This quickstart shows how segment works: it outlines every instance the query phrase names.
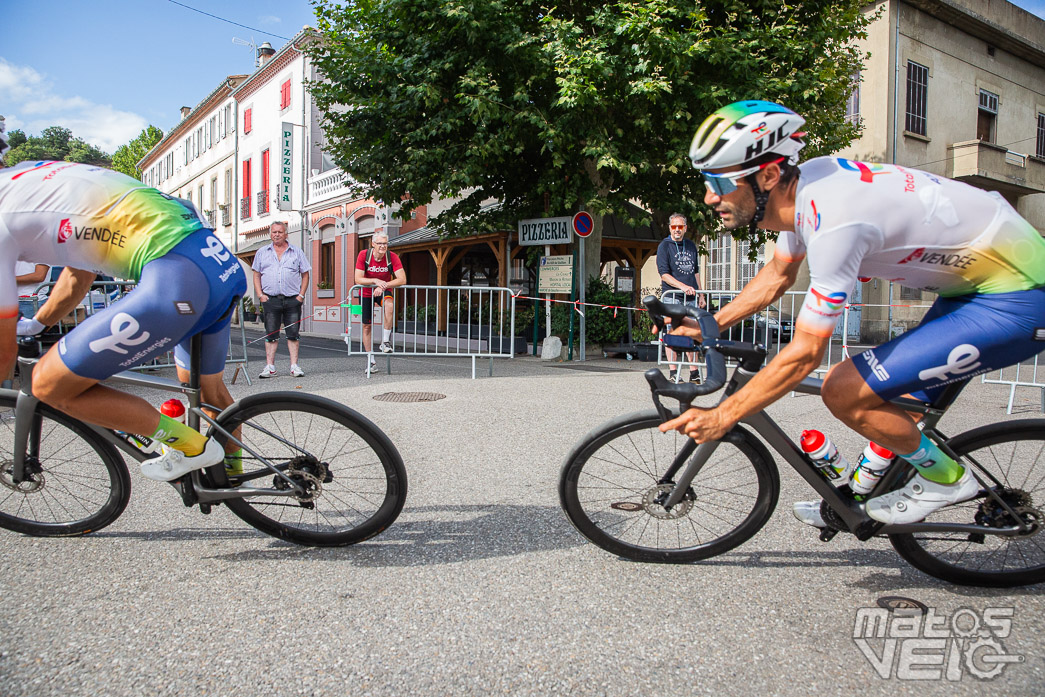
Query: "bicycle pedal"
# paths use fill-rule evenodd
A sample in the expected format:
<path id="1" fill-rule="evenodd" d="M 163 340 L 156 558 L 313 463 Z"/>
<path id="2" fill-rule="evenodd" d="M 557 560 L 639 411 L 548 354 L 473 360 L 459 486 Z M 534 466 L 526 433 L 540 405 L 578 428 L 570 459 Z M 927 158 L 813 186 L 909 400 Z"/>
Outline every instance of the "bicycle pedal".
<path id="1" fill-rule="evenodd" d="M 823 542 L 827 542 L 833 539 L 839 532 L 839 530 L 832 528 L 829 527 L 820 529 L 819 539 Z"/>

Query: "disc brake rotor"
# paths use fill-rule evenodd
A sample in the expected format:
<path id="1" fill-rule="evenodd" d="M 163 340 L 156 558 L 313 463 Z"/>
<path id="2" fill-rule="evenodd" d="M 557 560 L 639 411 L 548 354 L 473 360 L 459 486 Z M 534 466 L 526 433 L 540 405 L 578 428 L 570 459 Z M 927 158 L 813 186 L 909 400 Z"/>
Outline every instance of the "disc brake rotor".
<path id="1" fill-rule="evenodd" d="M 656 518 L 666 520 L 676 519 L 684 517 L 689 513 L 693 505 L 693 498 L 691 488 L 687 493 L 675 506 L 670 509 L 665 508 L 660 502 L 666 499 L 675 486 L 673 483 L 656 484 L 643 495 L 643 507 L 648 514 Z"/>
<path id="2" fill-rule="evenodd" d="M 38 492 L 44 488 L 46 480 L 43 472 L 30 473 L 28 478 L 19 483 L 14 482 L 13 477 L 13 462 L 9 461 L 4 461 L 0 466 L 0 482 L 7 488 L 23 494 L 29 494 Z"/>

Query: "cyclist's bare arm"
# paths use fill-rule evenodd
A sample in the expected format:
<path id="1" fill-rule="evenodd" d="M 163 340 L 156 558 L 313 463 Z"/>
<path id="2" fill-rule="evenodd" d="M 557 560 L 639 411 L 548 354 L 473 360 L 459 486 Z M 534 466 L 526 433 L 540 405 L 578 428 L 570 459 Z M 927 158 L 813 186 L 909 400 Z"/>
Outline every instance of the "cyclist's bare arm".
<path id="1" fill-rule="evenodd" d="M 674 429 L 701 442 L 718 440 L 743 418 L 762 410 L 792 390 L 815 369 L 819 366 L 830 341 L 830 337 L 820 337 L 798 330 L 790 343 L 783 348 L 748 384 L 712 409 L 692 408 L 661 426 L 661 431 Z"/>
<path id="2" fill-rule="evenodd" d="M 43 306 L 37 311 L 36 318 L 43 326 L 53 326 L 72 311 L 85 297 L 96 277 L 94 272 L 87 271 L 66 267 L 62 272 Z"/>

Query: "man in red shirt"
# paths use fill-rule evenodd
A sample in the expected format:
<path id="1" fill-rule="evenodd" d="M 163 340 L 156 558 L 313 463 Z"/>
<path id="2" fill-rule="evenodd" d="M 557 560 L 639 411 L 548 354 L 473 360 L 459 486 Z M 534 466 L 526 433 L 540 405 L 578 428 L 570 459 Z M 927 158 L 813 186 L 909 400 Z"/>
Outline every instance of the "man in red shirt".
<path id="1" fill-rule="evenodd" d="M 407 284 L 406 273 L 397 254 L 388 251 L 388 238 L 386 233 L 376 233 L 372 239 L 372 249 L 360 251 L 356 261 L 355 284 L 366 286 L 361 290 L 362 310 L 362 348 L 369 353 L 372 348 L 372 322 L 374 305 L 380 302 L 383 309 L 383 332 L 380 350 L 385 353 L 392 352 L 391 336 L 394 316 L 394 305 L 391 288 Z M 369 360 L 372 370 L 375 363 L 372 355 Z"/>

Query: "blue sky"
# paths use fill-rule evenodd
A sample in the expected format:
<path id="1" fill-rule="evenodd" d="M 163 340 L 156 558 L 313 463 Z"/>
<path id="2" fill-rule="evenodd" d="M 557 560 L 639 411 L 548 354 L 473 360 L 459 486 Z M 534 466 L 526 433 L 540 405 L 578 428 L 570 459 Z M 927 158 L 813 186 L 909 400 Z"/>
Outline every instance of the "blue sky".
<path id="1" fill-rule="evenodd" d="M 149 123 L 166 131 L 180 120 L 180 106 L 193 106 L 215 88 L 226 75 L 253 72 L 254 56 L 250 47 L 233 44 L 234 37 L 259 44 L 268 40 L 277 50 L 306 24 L 315 25 L 312 8 L 307 0 L 7 0 L 0 0 L 0 17 L 5 25 L 0 50 L 0 111 L 7 119 L 8 129 L 21 128 L 31 135 L 52 124 L 71 128 L 74 134 L 110 152 L 134 137 Z M 1015 4 L 1045 19 L 1045 0 L 1018 0 Z M 245 27 L 188 9 L 195 8 Z"/>

